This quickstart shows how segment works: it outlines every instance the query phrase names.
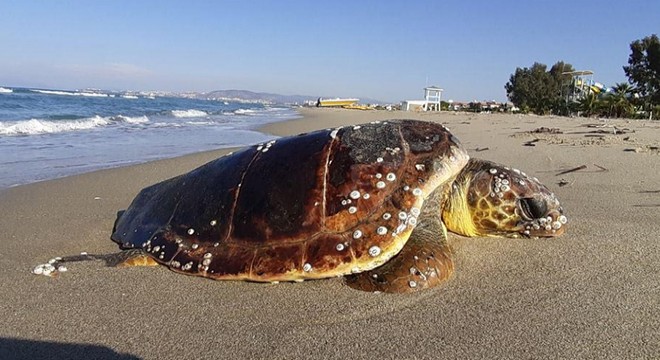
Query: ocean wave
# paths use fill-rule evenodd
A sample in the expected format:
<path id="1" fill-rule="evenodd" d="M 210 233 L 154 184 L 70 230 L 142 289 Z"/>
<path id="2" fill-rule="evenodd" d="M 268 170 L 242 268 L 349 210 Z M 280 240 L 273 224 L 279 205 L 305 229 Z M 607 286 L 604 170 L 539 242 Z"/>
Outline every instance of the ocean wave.
<path id="1" fill-rule="evenodd" d="M 54 90 L 43 90 L 31 89 L 31 91 L 43 94 L 50 95 L 55 95 L 74 96 L 97 97 L 107 97 L 110 95 L 102 93 L 79 92 L 74 92 Z"/>
<path id="2" fill-rule="evenodd" d="M 149 118 L 147 116 L 131 117 L 120 115 L 110 118 L 115 121 L 126 122 L 124 123 L 135 124 L 142 124 L 147 123 L 149 122 Z"/>
<path id="3" fill-rule="evenodd" d="M 237 109 L 236 111 L 235 109 L 233 113 L 237 115 L 246 115 L 253 114 L 257 113 L 257 111 L 252 109 Z"/>
<path id="4" fill-rule="evenodd" d="M 12 89 L 8 89 L 3 87 L 0 87 L 0 93 L 12 93 L 13 91 Z"/>
<path id="5" fill-rule="evenodd" d="M 203 117 L 208 115 L 208 113 L 204 111 L 200 110 L 192 109 L 188 109 L 190 110 L 171 110 L 172 117 L 173 116 L 179 118 L 199 117 Z"/>
<path id="6" fill-rule="evenodd" d="M 109 125 L 110 120 L 99 116 L 94 117 L 80 120 L 54 121 L 35 119 L 25 121 L 11 122 L 0 122 L 0 135 L 31 135 L 63 132 L 81 130 L 86 130 L 101 126 Z"/>
<path id="7" fill-rule="evenodd" d="M 121 115 L 109 117 L 102 117 L 97 115 L 93 117 L 74 120 L 55 120 L 33 119 L 21 121 L 5 122 L 0 122 L 0 135 L 10 136 L 25 135 L 34 135 L 47 134 L 87 130 L 110 125 L 114 123 L 141 124 L 149 122 L 148 116 L 130 117 Z"/>
<path id="8" fill-rule="evenodd" d="M 214 125 L 217 123 L 210 121 L 188 121 L 184 123 L 186 124 L 195 126 L 206 125 Z"/>

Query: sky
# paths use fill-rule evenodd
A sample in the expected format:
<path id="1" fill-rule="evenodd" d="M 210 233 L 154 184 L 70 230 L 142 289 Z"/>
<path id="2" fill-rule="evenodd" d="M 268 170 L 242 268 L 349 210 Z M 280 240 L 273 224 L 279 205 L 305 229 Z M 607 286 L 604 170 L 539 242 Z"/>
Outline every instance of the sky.
<path id="1" fill-rule="evenodd" d="M 443 99 L 459 101 L 486 100 L 506 101 L 504 86 L 517 67 L 529 67 L 536 61 L 550 66 L 561 59 L 578 69 L 595 71 L 594 79 L 608 86 L 627 81 L 622 68 L 627 62 L 632 41 L 660 32 L 660 0 L 595 1 L 448 1 L 363 0 L 359 1 L 259 1 L 168 0 L 59 1 L 4 0 L 0 2 L 0 86 L 64 89 L 97 88 L 111 90 L 209 91 L 224 89 L 238 89 L 294 95 L 370 98 L 388 102 L 422 98 L 424 86 L 436 85 L 444 89 Z"/>

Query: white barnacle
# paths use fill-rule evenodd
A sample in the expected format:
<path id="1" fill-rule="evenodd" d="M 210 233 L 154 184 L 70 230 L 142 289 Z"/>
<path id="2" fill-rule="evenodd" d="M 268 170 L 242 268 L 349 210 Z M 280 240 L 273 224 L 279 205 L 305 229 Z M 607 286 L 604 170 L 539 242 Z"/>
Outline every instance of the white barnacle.
<path id="1" fill-rule="evenodd" d="M 385 182 L 381 181 L 379 181 L 376 184 L 376 186 L 378 189 L 382 189 L 386 186 Z"/>
<path id="2" fill-rule="evenodd" d="M 387 212 L 383 214 L 382 217 L 385 220 L 389 220 L 391 218 L 391 214 Z"/>
<path id="3" fill-rule="evenodd" d="M 263 149 L 263 145 L 260 144 L 256 149 L 257 151 L 261 151 Z"/>
<path id="4" fill-rule="evenodd" d="M 188 229 L 187 233 L 190 235 L 192 235 L 196 232 L 195 231 L 193 228 L 189 228 L 191 229 Z"/>
<path id="5" fill-rule="evenodd" d="M 404 192 L 405 191 L 409 191 L 410 190 L 410 186 L 406 185 L 403 187 Z"/>
<path id="6" fill-rule="evenodd" d="M 525 186 L 526 184 L 527 183 L 523 180 L 519 180 L 518 182 L 521 186 Z"/>
<path id="7" fill-rule="evenodd" d="M 401 223 L 396 229 L 395 233 L 398 234 L 402 232 L 406 229 L 407 225 L 405 223 Z"/>
<path id="8" fill-rule="evenodd" d="M 357 130 L 361 128 L 361 126 L 357 125 L 355 126 L 353 126 L 353 130 Z"/>
<path id="9" fill-rule="evenodd" d="M 202 261 L 202 265 L 204 266 L 208 266 L 207 267 L 211 264 L 211 259 L 207 259 L 209 258 L 205 259 Z"/>
<path id="10" fill-rule="evenodd" d="M 379 162 L 379 163 L 384 161 L 385 160 L 381 157 L 379 157 L 375 160 L 378 162 Z"/>
<path id="11" fill-rule="evenodd" d="M 355 214 L 357 212 L 357 208 L 354 206 L 352 206 L 348 208 L 348 212 L 351 214 Z"/>
<path id="12" fill-rule="evenodd" d="M 354 239 L 358 239 L 362 237 L 363 234 L 361 230 L 358 229 L 354 231 L 352 236 L 353 236 Z"/>
<path id="13" fill-rule="evenodd" d="M 191 247 L 193 249 L 197 249 L 199 246 L 199 244 L 195 243 L 196 244 L 192 244 Z"/>
<path id="14" fill-rule="evenodd" d="M 420 214 L 420 209 L 416 207 L 412 207 L 410 210 L 411 214 L 416 217 L 418 217 Z"/>
<path id="15" fill-rule="evenodd" d="M 399 211 L 398 218 L 401 220 L 406 220 L 406 219 L 408 216 L 406 212 L 401 211 L 400 213 Z"/>
<path id="16" fill-rule="evenodd" d="M 558 221 L 562 224 L 566 224 L 568 221 L 567 217 L 563 215 L 561 215 L 558 217 Z"/>
<path id="17" fill-rule="evenodd" d="M 363 200 L 364 199 L 366 200 L 370 198 L 370 194 L 369 193 L 365 193 L 363 196 Z"/>
<path id="18" fill-rule="evenodd" d="M 345 245 L 342 243 L 338 243 L 336 246 L 336 250 L 339 251 L 343 251 L 345 249 Z"/>
<path id="19" fill-rule="evenodd" d="M 416 170 L 420 171 L 424 171 L 425 169 L 425 165 L 423 164 L 416 164 L 415 166 Z"/>
<path id="20" fill-rule="evenodd" d="M 502 179 L 501 182 L 501 184 L 505 185 L 509 185 L 510 183 L 508 179 Z"/>
<path id="21" fill-rule="evenodd" d="M 409 285 L 411 288 L 415 288 L 417 286 L 417 282 L 413 280 L 411 280 L 409 281 Z"/>
<path id="22" fill-rule="evenodd" d="M 502 185 L 501 188 L 502 192 L 508 192 L 510 189 L 511 188 L 507 185 Z"/>
<path id="23" fill-rule="evenodd" d="M 558 221 L 554 221 L 552 224 L 552 228 L 555 230 L 557 230 L 561 228 L 562 227 L 562 223 Z"/>
<path id="24" fill-rule="evenodd" d="M 413 194 L 413 195 L 417 196 L 421 196 L 423 193 L 421 189 L 419 188 L 415 188 L 415 190 L 414 188 L 412 192 Z"/>
<path id="25" fill-rule="evenodd" d="M 309 263 L 305 263 L 303 266 L 303 271 L 308 272 L 310 272 L 312 269 L 312 265 Z"/>
<path id="26" fill-rule="evenodd" d="M 412 216 L 408 218 L 407 223 L 412 226 L 416 226 L 417 222 L 417 218 Z"/>
<path id="27" fill-rule="evenodd" d="M 497 169 L 493 168 L 491 168 L 490 170 L 489 168 L 489 173 L 492 174 L 496 174 L 498 172 Z"/>
<path id="28" fill-rule="evenodd" d="M 204 259 L 208 259 L 212 258 L 213 255 L 210 253 L 205 253 L 203 256 Z"/>
<path id="29" fill-rule="evenodd" d="M 211 226 L 215 226 L 217 223 L 217 221 L 215 220 L 211 220 L 210 223 Z"/>
<path id="30" fill-rule="evenodd" d="M 388 231 L 386 227 L 385 226 L 381 226 L 377 228 L 377 234 L 381 235 L 385 235 Z"/>
<path id="31" fill-rule="evenodd" d="M 356 199 L 360 198 L 361 195 L 359 191 L 357 190 L 353 190 L 349 195 L 352 199 Z"/>
<path id="32" fill-rule="evenodd" d="M 347 205 L 348 204 L 347 199 L 346 201 L 345 199 L 341 201 L 342 206 L 343 205 Z"/>
<path id="33" fill-rule="evenodd" d="M 334 129 L 334 130 L 330 132 L 330 137 L 334 139 L 335 138 L 336 138 L 338 131 L 338 129 Z"/>
<path id="34" fill-rule="evenodd" d="M 381 251 L 380 247 L 376 246 L 371 246 L 368 251 L 370 256 L 374 257 L 378 256 L 381 252 Z"/>
<path id="35" fill-rule="evenodd" d="M 388 173 L 386 176 L 386 180 L 390 181 L 391 182 L 395 180 L 396 179 L 396 175 L 393 173 Z"/>
<path id="36" fill-rule="evenodd" d="M 45 266 L 42 264 L 38 265 L 32 270 L 32 273 L 36 275 L 40 275 L 43 274 Z"/>
<path id="37" fill-rule="evenodd" d="M 154 253 L 160 251 L 161 246 L 160 248 L 160 246 L 156 246 L 152 248 L 154 249 L 152 250 Z"/>
<path id="38" fill-rule="evenodd" d="M 376 172 L 375 177 L 378 179 L 382 178 L 382 174 L 381 173 L 377 173 Z"/>

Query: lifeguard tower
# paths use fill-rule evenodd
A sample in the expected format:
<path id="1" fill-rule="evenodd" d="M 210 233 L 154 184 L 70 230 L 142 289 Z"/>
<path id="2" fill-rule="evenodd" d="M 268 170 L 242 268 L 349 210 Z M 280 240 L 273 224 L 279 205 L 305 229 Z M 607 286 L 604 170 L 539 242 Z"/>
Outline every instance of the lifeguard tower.
<path id="1" fill-rule="evenodd" d="M 431 86 L 424 88 L 425 93 L 424 100 L 407 100 L 402 102 L 402 110 L 407 111 L 441 111 L 441 97 L 444 90 L 436 86 Z"/>
<path id="2" fill-rule="evenodd" d="M 424 88 L 425 92 L 426 111 L 441 111 L 441 95 L 444 90 L 438 87 L 434 86 Z"/>

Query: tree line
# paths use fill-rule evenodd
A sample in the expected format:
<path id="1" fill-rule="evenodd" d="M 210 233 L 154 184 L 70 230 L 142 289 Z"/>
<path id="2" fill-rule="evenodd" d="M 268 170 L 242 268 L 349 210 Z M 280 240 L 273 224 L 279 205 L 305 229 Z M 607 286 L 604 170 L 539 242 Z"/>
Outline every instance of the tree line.
<path id="1" fill-rule="evenodd" d="M 595 116 L 656 119 L 660 118 L 660 39 L 654 34 L 630 43 L 630 53 L 627 66 L 622 66 L 629 82 L 615 84 L 610 91 L 586 91 L 574 97 L 570 97 L 572 75 L 566 73 L 575 71 L 572 65 L 563 61 L 558 61 L 549 70 L 545 64 L 535 63 L 529 68 L 517 68 L 505 85 L 509 100 L 523 112 L 531 112 L 541 115 L 551 114 L 564 115 Z"/>

